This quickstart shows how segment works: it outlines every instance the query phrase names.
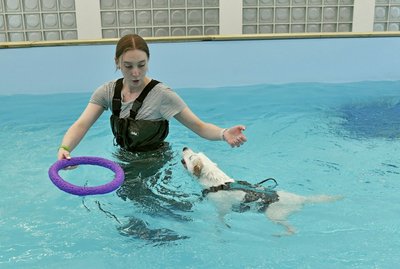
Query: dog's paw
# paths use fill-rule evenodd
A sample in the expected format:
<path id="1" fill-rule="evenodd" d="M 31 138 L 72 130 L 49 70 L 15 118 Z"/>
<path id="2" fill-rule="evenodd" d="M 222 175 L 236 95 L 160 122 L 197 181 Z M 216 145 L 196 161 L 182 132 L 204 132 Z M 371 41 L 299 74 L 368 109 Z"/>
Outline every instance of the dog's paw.
<path id="1" fill-rule="evenodd" d="M 281 233 L 277 234 L 273 234 L 274 237 L 281 237 L 290 236 L 296 234 L 296 230 L 292 227 L 291 227 L 287 229 L 286 232 Z"/>

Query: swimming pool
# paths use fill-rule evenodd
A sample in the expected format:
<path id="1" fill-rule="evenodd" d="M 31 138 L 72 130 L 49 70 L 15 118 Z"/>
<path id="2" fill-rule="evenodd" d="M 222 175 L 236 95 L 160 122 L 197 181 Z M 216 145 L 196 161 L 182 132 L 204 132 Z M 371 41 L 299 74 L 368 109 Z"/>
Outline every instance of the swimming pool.
<path id="1" fill-rule="evenodd" d="M 145 187 L 152 193 L 139 202 L 121 198 L 116 193 L 82 198 L 66 194 L 55 187 L 48 178 L 47 169 L 55 160 L 57 146 L 66 129 L 86 105 L 90 93 L 27 95 L 0 95 L 0 131 L 1 155 L 0 260 L 0 268 L 292 268 L 394 268 L 400 263 L 399 221 L 400 161 L 398 154 L 400 147 L 400 81 L 329 83 L 264 84 L 248 86 L 188 89 L 176 89 L 180 94 L 203 119 L 225 127 L 240 122 L 246 124 L 249 142 L 241 148 L 233 150 L 223 143 L 203 141 L 173 120 L 170 135 L 172 158 L 160 175 L 147 180 Z M 255 183 L 267 177 L 274 177 L 279 183 L 277 188 L 305 195 L 326 193 L 344 195 L 344 200 L 327 204 L 309 205 L 288 219 L 298 230 L 297 235 L 281 238 L 273 236 L 282 229 L 268 221 L 261 213 L 231 213 L 227 219 L 231 229 L 221 224 L 213 205 L 206 200 L 199 200 L 201 189 L 186 173 L 180 163 L 180 153 L 183 146 L 203 151 L 232 177 Z M 74 156 L 85 155 L 101 156 L 115 160 L 111 132 L 108 125 L 108 115 L 103 115 L 75 151 Z M 68 176 L 84 184 L 88 179 L 107 180 L 111 175 L 107 170 L 79 168 Z M 67 103 L 69 109 L 59 109 Z"/>
<path id="2" fill-rule="evenodd" d="M 400 170 L 399 149 L 400 79 L 398 71 L 400 38 L 344 38 L 281 40 L 252 40 L 205 42 L 151 43 L 150 75 L 175 88 L 195 112 L 205 120 L 224 126 L 240 123 L 247 125 L 246 134 L 250 140 L 243 147 L 233 150 L 223 143 L 203 141 L 172 120 L 169 139 L 171 143 L 170 160 L 157 176 L 144 181 L 140 188 L 146 195 L 134 200 L 117 192 L 100 196 L 80 198 L 59 191 L 48 178 L 47 169 L 55 160 L 57 147 L 65 131 L 86 105 L 92 90 L 104 81 L 118 76 L 112 63 L 114 45 L 46 47 L 0 49 L 0 69 L 3 73 L 0 88 L 0 180 L 0 268 L 341 268 L 395 268 L 399 263 L 399 210 Z M 231 228 L 222 225 L 212 204 L 200 199 L 201 189 L 186 173 L 180 163 L 180 153 L 184 145 L 204 152 L 230 176 L 254 183 L 272 176 L 280 183 L 277 188 L 304 195 L 322 194 L 343 195 L 344 199 L 335 203 L 309 205 L 289 219 L 299 232 L 295 236 L 276 238 L 282 229 L 257 213 L 229 214 L 227 221 Z M 116 160 L 108 116 L 106 112 L 74 152 L 74 156 L 85 155 L 100 156 Z M 62 176 L 81 184 L 94 184 L 108 180 L 112 175 L 107 169 L 81 167 Z"/>

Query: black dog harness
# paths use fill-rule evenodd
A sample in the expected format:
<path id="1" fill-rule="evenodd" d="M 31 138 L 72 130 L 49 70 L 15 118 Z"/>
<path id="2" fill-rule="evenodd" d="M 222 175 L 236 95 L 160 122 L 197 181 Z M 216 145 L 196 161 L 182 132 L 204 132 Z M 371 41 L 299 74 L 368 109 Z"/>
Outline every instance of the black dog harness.
<path id="1" fill-rule="evenodd" d="M 210 193 L 217 192 L 222 190 L 226 191 L 239 190 L 245 192 L 245 196 L 243 202 L 236 206 L 231 210 L 241 212 L 247 211 L 251 209 L 251 203 L 255 203 L 256 209 L 261 212 L 265 211 L 269 204 L 276 202 L 280 199 L 278 195 L 273 189 L 277 186 L 276 180 L 272 178 L 268 178 L 254 185 L 244 181 L 227 182 L 218 186 L 214 186 L 202 191 L 203 197 L 204 197 Z M 260 185 L 268 181 L 274 181 L 275 185 L 271 187 L 265 187 Z"/>
<path id="2" fill-rule="evenodd" d="M 147 95 L 159 82 L 155 80 L 151 80 L 146 86 L 134 102 L 130 111 L 130 116 L 126 118 L 121 118 L 119 117 L 121 110 L 121 94 L 123 83 L 122 84 L 123 79 L 121 78 L 116 81 L 112 103 L 112 113 L 110 120 L 111 127 L 115 140 L 116 144 L 125 149 L 132 152 L 145 151 L 149 151 L 157 149 L 163 146 L 165 138 L 166 138 L 169 132 L 169 122 L 166 120 L 140 120 L 136 119 L 137 114 L 142 105 L 143 101 Z"/>

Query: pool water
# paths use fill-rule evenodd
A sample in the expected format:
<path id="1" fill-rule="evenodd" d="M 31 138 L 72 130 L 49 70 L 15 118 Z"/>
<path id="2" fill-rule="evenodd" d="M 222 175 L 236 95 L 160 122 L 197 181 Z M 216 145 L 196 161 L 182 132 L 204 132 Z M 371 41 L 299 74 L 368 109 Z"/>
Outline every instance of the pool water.
<path id="1" fill-rule="evenodd" d="M 142 179 L 140 187 L 148 194 L 128 199 L 114 192 L 106 195 L 79 197 L 65 193 L 55 187 L 48 178 L 47 170 L 56 159 L 57 148 L 66 130 L 86 106 L 90 93 L 0 96 L 0 149 L 2 160 L 0 164 L 0 268 L 396 268 L 400 262 L 400 206 L 400 100 L 400 81 L 336 84 L 310 83 L 275 85 L 262 85 L 204 89 L 177 89 L 178 93 L 203 120 L 227 127 L 237 124 L 245 124 L 248 141 L 243 147 L 232 149 L 225 143 L 202 140 L 172 119 L 169 140 L 171 147 L 171 158 L 157 175 Z M 201 199 L 201 188 L 186 172 L 180 163 L 180 153 L 184 146 L 204 152 L 228 174 L 234 178 L 256 183 L 268 177 L 274 177 L 279 184 L 276 188 L 303 195 L 325 194 L 345 196 L 343 200 L 324 204 L 307 205 L 288 219 L 298 232 L 292 236 L 276 237 L 283 229 L 266 219 L 264 215 L 253 212 L 228 214 L 225 220 L 230 229 L 219 220 L 215 206 L 206 199 Z M 74 156 L 100 156 L 118 161 L 109 124 L 109 112 L 105 112 L 74 152 Z M 83 165 L 74 171 L 62 172 L 64 177 L 78 184 L 98 184 L 111 179 L 112 173 L 105 169 Z"/>

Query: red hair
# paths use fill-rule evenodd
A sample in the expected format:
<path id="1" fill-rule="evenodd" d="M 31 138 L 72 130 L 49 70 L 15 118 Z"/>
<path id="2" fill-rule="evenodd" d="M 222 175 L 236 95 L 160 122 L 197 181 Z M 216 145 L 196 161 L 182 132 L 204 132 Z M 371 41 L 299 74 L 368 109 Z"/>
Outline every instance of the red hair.
<path id="1" fill-rule="evenodd" d="M 148 46 L 145 40 L 140 36 L 136 34 L 130 34 L 123 36 L 118 42 L 116 47 L 115 58 L 117 60 L 119 59 L 121 55 L 125 53 L 126 51 L 133 50 L 138 49 L 136 50 L 141 50 L 146 53 L 147 57 L 150 58 L 150 54 Z"/>

